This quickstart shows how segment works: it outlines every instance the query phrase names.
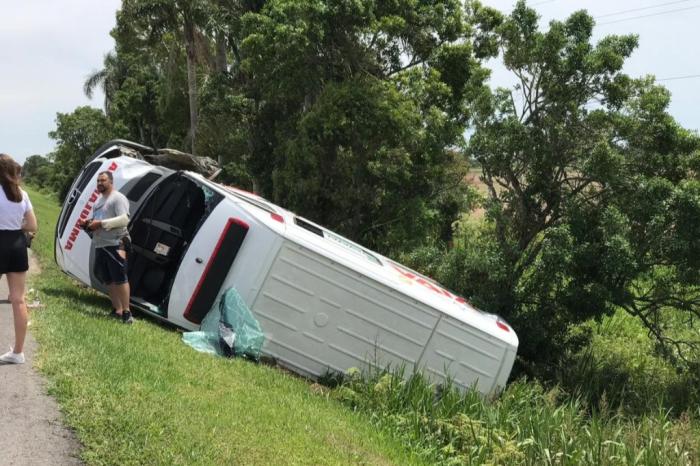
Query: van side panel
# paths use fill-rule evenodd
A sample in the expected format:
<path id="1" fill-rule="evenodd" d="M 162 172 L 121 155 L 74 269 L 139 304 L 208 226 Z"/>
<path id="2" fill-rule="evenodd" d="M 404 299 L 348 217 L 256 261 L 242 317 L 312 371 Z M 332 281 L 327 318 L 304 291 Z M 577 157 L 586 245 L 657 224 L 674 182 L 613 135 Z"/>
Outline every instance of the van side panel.
<path id="1" fill-rule="evenodd" d="M 308 375 L 319 376 L 328 370 L 345 371 L 352 367 L 366 368 L 368 362 L 380 367 L 404 365 L 409 374 L 418 361 L 438 319 L 438 313 L 411 300 L 396 292 L 328 259 L 292 242 L 285 241 L 251 309 L 267 335 L 263 352 Z"/>
<path id="2" fill-rule="evenodd" d="M 420 362 L 420 366 L 435 380 L 444 381 L 446 372 L 453 376 L 453 382 L 463 388 L 469 388 L 475 383 L 478 390 L 483 393 L 489 393 L 495 389 L 497 385 L 506 385 L 504 380 L 502 384 L 498 379 L 502 364 L 506 358 L 509 346 L 503 342 L 460 321 L 445 314 L 437 326 L 433 335 Z"/>

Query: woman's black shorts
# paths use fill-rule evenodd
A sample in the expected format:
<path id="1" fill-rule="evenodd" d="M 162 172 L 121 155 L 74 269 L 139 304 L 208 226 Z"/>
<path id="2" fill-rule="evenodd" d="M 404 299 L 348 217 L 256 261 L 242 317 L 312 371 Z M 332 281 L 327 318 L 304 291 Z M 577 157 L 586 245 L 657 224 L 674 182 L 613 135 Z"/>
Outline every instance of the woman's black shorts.
<path id="1" fill-rule="evenodd" d="M 28 269 L 27 241 L 23 230 L 0 230 L 0 274 L 16 272 L 26 272 Z"/>

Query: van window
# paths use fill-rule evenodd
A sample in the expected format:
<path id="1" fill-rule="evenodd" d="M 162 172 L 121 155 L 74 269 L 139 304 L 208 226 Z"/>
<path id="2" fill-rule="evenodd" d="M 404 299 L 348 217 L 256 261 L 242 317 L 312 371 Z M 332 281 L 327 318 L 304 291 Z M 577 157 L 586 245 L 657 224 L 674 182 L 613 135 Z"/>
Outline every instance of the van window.
<path id="1" fill-rule="evenodd" d="M 137 202 L 141 198 L 148 188 L 152 186 L 161 176 L 161 174 L 154 172 L 149 172 L 142 176 L 139 180 L 128 193 L 126 196 L 130 201 Z"/>
<path id="2" fill-rule="evenodd" d="M 295 217 L 294 221 L 296 225 L 302 228 L 326 239 L 354 253 L 355 255 L 360 256 L 378 265 L 382 265 L 382 262 L 368 250 L 349 240 L 341 236 L 330 231 L 315 225 L 299 217 Z"/>
<path id="3" fill-rule="evenodd" d="M 323 237 L 323 230 L 320 228 L 298 217 L 295 217 L 294 222 L 299 226 L 319 236 Z"/>
<path id="4" fill-rule="evenodd" d="M 376 264 L 381 266 L 382 262 L 376 257 L 367 250 L 345 238 L 341 236 L 331 232 L 327 230 L 323 230 L 324 237 L 337 244 L 354 253 L 359 256 L 361 256 L 370 261 Z"/>

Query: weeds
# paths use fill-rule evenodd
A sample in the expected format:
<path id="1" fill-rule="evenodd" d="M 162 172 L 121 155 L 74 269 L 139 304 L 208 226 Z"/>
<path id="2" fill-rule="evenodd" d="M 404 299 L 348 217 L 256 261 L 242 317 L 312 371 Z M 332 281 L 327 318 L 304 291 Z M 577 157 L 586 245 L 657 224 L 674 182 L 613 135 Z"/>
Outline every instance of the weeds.
<path id="1" fill-rule="evenodd" d="M 659 407 L 664 407 L 669 410 L 672 417 L 678 417 L 682 413 L 696 409 L 700 402 L 700 375 L 697 370 L 681 370 L 654 353 L 654 344 L 638 320 L 621 311 L 616 314 L 602 320 L 600 324 L 587 324 L 593 332 L 592 344 L 582 352 L 570 358 L 571 364 L 561 369 L 557 378 L 568 391 L 585 400 L 586 404 L 599 411 L 616 410 L 628 415 L 639 416 Z"/>
<path id="2" fill-rule="evenodd" d="M 557 387 L 547 390 L 537 382 L 522 380 L 514 382 L 496 400 L 486 400 L 475 391 L 460 392 L 453 386 L 435 386 L 418 373 L 404 380 L 402 369 L 362 374 L 356 370 L 349 371 L 342 385 L 333 390 L 332 396 L 358 411 L 366 413 L 375 425 L 392 433 L 426 460 L 439 464 L 508 464 L 521 465 L 558 464 L 594 464 L 599 465 L 636 464 L 652 465 L 661 464 L 697 465 L 699 448 L 697 425 L 689 412 L 675 420 L 664 410 L 637 418 L 627 417 L 611 408 L 601 399 L 601 409 L 593 411 L 579 398 L 568 397 Z"/>

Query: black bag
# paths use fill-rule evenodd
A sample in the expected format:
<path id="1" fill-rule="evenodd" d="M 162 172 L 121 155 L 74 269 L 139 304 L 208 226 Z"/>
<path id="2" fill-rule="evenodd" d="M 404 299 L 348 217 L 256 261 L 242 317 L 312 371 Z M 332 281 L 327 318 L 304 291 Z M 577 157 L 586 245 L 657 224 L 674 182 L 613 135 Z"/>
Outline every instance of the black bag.
<path id="1" fill-rule="evenodd" d="M 128 235 L 121 238 L 120 243 L 119 249 L 121 249 L 125 251 L 127 255 L 130 255 L 132 249 L 132 245 L 130 237 Z"/>

